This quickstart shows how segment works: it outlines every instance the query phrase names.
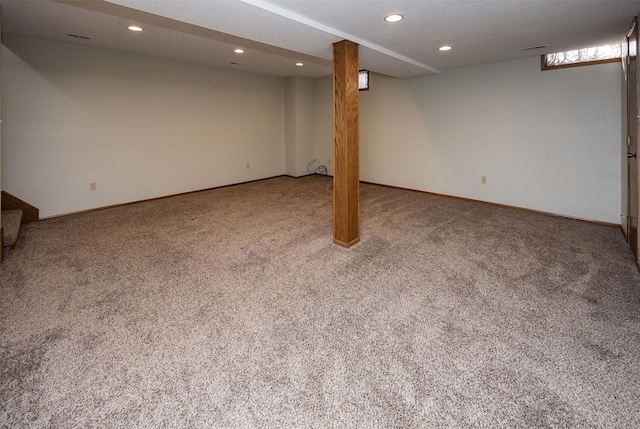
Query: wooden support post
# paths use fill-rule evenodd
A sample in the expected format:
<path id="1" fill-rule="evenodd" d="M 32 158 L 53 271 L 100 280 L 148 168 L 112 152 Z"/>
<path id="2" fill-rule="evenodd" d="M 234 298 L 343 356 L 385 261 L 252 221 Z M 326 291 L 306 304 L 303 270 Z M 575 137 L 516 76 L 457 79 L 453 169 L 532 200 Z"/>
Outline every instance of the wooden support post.
<path id="1" fill-rule="evenodd" d="M 333 78 L 334 100 L 334 235 L 334 244 L 348 248 L 360 240 L 359 233 L 359 104 L 358 75 L 358 44 L 347 40 L 333 44 Z"/>

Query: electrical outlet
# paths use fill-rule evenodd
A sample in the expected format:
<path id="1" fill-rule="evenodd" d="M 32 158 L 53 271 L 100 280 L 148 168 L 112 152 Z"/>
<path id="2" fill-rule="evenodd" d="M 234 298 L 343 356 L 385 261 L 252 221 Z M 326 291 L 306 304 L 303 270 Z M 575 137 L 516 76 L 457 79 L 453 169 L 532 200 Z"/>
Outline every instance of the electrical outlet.
<path id="1" fill-rule="evenodd" d="M 483 175 L 482 177 L 481 175 L 481 184 L 486 184 L 487 182 L 487 177 Z"/>
<path id="2" fill-rule="evenodd" d="M 90 182 L 90 191 L 96 191 L 97 187 L 97 183 L 95 182 Z"/>
<path id="3" fill-rule="evenodd" d="M 250 164 L 248 161 L 246 164 L 246 168 L 247 170 L 250 169 Z"/>

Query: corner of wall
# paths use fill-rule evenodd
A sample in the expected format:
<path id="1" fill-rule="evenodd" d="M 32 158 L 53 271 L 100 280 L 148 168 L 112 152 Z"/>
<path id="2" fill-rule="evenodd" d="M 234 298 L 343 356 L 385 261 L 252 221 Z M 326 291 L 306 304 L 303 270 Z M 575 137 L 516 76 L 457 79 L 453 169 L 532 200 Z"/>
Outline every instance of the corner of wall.
<path id="1" fill-rule="evenodd" d="M 2 70 L 3 66 L 2 55 L 3 46 L 2 35 L 2 10 L 0 5 L 0 191 L 2 188 L 2 179 L 1 181 L 2 175 L 2 111 L 1 107 L 2 103 L 1 104 L 2 96 Z M 0 211 L 1 209 L 1 202 L 0 204 Z"/>
<path id="2" fill-rule="evenodd" d="M 314 79 L 296 76 L 285 79 L 285 168 L 286 174 L 297 177 L 308 174 L 307 167 L 309 163 L 315 159 L 315 141 L 314 137 L 316 124 L 315 109 L 315 88 Z"/>

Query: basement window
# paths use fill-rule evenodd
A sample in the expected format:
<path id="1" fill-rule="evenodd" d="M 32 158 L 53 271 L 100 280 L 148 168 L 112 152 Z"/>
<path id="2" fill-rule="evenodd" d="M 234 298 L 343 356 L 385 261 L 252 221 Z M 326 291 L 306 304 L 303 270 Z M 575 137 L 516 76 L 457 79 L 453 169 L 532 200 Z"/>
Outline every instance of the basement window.
<path id="1" fill-rule="evenodd" d="M 575 50 L 552 53 L 541 56 L 541 69 L 546 70 L 587 65 L 614 62 L 619 61 L 621 56 L 621 44 L 612 44 Z"/>
<path id="2" fill-rule="evenodd" d="M 360 91 L 369 90 L 369 71 L 367 70 L 359 70 L 358 81 L 358 87 Z"/>

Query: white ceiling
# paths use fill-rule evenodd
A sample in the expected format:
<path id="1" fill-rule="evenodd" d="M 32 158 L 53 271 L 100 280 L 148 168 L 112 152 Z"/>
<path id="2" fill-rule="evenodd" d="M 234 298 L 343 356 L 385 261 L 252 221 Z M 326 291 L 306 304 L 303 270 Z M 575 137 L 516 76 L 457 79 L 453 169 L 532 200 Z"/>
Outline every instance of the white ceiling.
<path id="1" fill-rule="evenodd" d="M 640 0 L 345 0 L 0 0 L 3 32 L 218 66 L 274 75 L 319 77 L 331 74 L 332 43 L 346 39 L 360 43 L 360 67 L 391 76 L 403 78 L 435 74 L 447 69 L 541 55 L 545 53 L 620 42 L 633 18 L 640 12 Z M 390 25 L 382 19 L 390 13 L 401 13 L 406 19 Z M 134 34 L 125 28 L 132 24 L 140 24 L 146 31 Z M 437 48 L 445 43 L 454 47 L 450 52 L 440 52 Z M 541 45 L 547 48 L 523 51 L 522 48 Z M 89 40 L 70 37 L 67 33 L 90 37 Z M 241 46 L 246 52 L 240 55 L 232 51 Z M 294 66 L 297 61 L 304 62 L 304 67 Z"/>

